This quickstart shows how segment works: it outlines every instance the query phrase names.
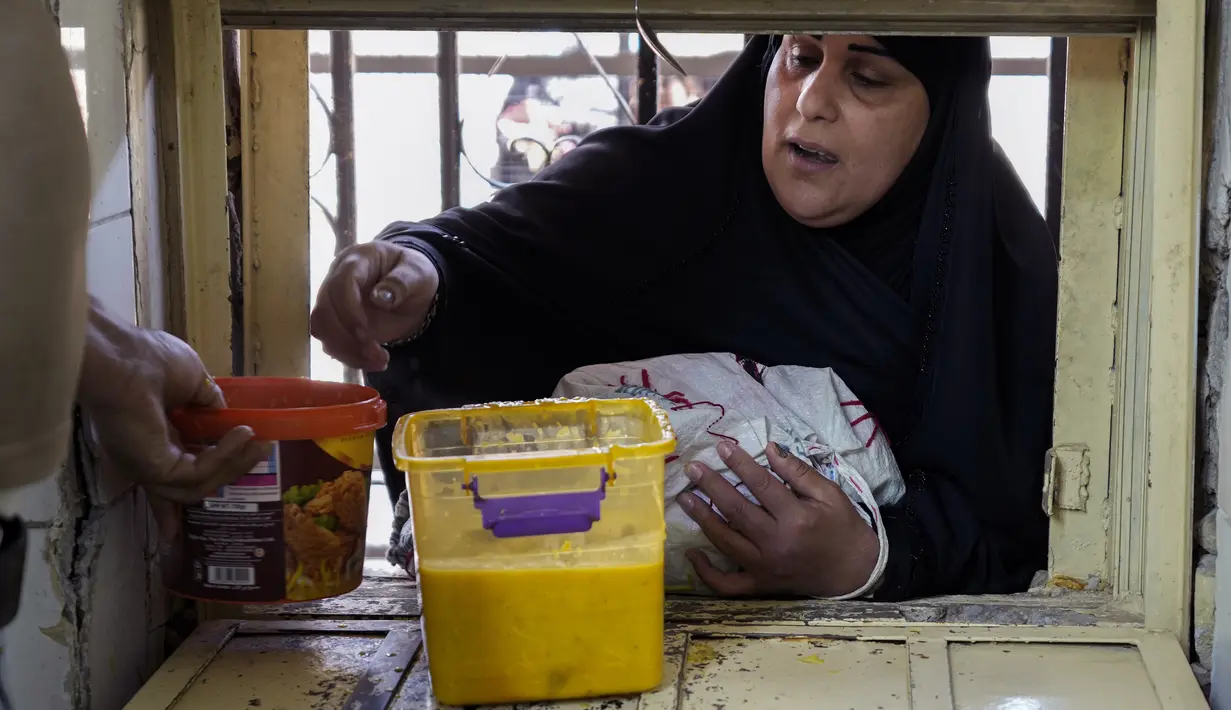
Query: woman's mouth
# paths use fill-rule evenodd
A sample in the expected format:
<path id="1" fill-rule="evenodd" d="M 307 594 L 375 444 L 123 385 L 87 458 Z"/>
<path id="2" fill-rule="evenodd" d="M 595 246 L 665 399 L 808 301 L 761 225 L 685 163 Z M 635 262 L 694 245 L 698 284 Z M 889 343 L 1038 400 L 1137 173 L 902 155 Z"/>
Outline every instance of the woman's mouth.
<path id="1" fill-rule="evenodd" d="M 826 170 L 831 169 L 839 163 L 838 158 L 817 145 L 796 141 L 787 141 L 790 164 L 798 168 L 810 171 Z"/>

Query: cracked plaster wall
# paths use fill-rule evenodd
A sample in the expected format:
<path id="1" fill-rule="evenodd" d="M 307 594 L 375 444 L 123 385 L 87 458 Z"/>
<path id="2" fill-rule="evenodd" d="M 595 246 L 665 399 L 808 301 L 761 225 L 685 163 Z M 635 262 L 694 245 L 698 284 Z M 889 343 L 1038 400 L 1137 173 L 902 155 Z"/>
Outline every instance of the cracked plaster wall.
<path id="1" fill-rule="evenodd" d="M 1231 708 L 1231 564 L 1218 569 L 1217 548 L 1231 546 L 1231 476 L 1220 477 L 1220 470 L 1231 469 L 1231 396 L 1223 397 L 1231 366 L 1229 330 L 1231 323 L 1231 269 L 1227 269 L 1231 248 L 1231 0 L 1208 0 L 1204 162 L 1205 198 L 1203 205 L 1199 311 L 1198 453 L 1195 510 L 1195 554 L 1193 646 L 1198 675 L 1211 671 L 1211 704 L 1216 708 Z"/>

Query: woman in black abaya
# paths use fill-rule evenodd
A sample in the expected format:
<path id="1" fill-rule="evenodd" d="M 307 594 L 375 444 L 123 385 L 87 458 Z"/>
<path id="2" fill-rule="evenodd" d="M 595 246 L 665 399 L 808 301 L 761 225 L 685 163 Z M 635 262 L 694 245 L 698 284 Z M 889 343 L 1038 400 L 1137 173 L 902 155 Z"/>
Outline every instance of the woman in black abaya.
<path id="1" fill-rule="evenodd" d="M 991 64 L 987 39 L 793 35 L 755 38 L 710 93 L 695 106 L 666 111 L 651 125 L 603 130 L 532 180 L 505 190 L 480 208 L 451 210 L 424 223 L 391 225 L 379 239 L 340 255 L 320 292 L 312 329 L 332 356 L 363 369 L 389 402 L 391 422 L 408 411 L 484 401 L 534 398 L 548 394 L 559 378 L 579 366 L 689 352 L 733 352 L 770 365 L 832 367 L 878 418 L 891 440 L 909 489 L 900 505 L 882 510 L 890 544 L 889 561 L 875 598 L 1022 591 L 1045 562 L 1047 526 L 1039 505 L 1043 459 L 1050 442 L 1057 265 L 1052 239 L 1015 173 L 991 140 L 987 100 Z M 860 587 L 875 559 L 876 539 L 836 487 L 804 484 L 788 490 L 736 450 L 725 457 L 766 506 L 736 505 L 734 488 L 711 472 L 701 471 L 701 487 L 722 507 L 729 524 L 702 506 L 690 506 L 709 537 L 744 568 L 729 576 L 694 558 L 700 576 L 717 592 L 734 595 L 839 595 Z M 771 457 L 773 468 L 789 481 L 801 462 Z M 380 439 L 382 465 L 391 472 L 388 429 Z"/>

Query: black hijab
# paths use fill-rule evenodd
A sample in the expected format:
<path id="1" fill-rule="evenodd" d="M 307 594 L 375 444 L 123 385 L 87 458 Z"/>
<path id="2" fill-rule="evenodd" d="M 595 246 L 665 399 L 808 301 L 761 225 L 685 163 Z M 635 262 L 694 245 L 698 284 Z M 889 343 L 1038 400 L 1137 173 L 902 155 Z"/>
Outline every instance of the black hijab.
<path id="1" fill-rule="evenodd" d="M 809 230 L 815 236 L 825 236 L 835 241 L 888 285 L 905 298 L 909 298 L 909 285 L 916 234 L 922 218 L 932 174 L 947 128 L 947 117 L 952 109 L 955 83 L 950 81 L 961 65 L 961 51 L 977 52 L 975 45 L 947 40 L 938 42 L 931 38 L 906 36 L 887 36 L 875 38 L 903 67 L 919 78 L 929 98 L 930 117 L 919 146 L 906 167 L 887 193 L 870 209 L 852 221 L 837 227 Z M 761 65 L 761 78 L 764 85 L 775 56 L 782 43 L 780 35 L 769 39 Z M 807 230 L 779 209 L 775 217 L 782 229 Z"/>
<path id="2" fill-rule="evenodd" d="M 578 366 L 683 352 L 732 351 L 768 363 L 832 367 L 876 415 L 891 438 L 909 489 L 901 505 L 882 511 L 892 550 L 879 597 L 893 599 L 939 593 L 1021 591 L 1045 561 L 1047 526 L 1039 501 L 1044 454 L 1050 444 L 1057 268 L 1053 241 L 1020 181 L 991 139 L 987 100 L 991 61 L 986 38 L 880 38 L 881 43 L 927 88 L 932 112 L 920 149 L 887 195 L 867 213 L 839 229 L 810 230 L 789 219 L 768 188 L 759 159 L 765 67 L 777 40 L 755 37 L 711 91 L 696 105 L 662 112 L 650 125 L 602 130 L 530 181 L 507 189 L 477 208 L 451 210 L 425 223 L 395 223 L 381 236 L 429 254 L 443 274 L 442 300 L 435 321 L 423 339 L 394 349 L 390 370 L 369 377 L 390 403 L 390 420 L 407 411 L 475 402 L 545 396 L 560 377 Z M 380 441 L 382 464 L 391 472 L 387 429 Z"/>

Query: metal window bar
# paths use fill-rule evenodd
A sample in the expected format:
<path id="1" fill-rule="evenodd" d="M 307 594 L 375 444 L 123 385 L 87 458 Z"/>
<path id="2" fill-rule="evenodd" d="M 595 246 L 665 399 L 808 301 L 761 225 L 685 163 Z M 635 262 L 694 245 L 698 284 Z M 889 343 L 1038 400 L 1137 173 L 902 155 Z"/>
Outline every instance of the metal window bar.
<path id="1" fill-rule="evenodd" d="M 456 31 L 437 32 L 438 40 L 437 71 L 439 94 L 440 168 L 442 209 L 450 209 L 460 204 L 460 164 L 461 158 L 460 135 L 459 56 Z"/>
<path id="2" fill-rule="evenodd" d="M 335 227 L 335 254 L 357 243 L 356 167 L 355 162 L 355 131 L 354 127 L 355 105 L 354 87 L 355 59 L 350 31 L 332 31 L 330 35 L 332 67 L 331 76 L 333 99 L 333 145 L 337 175 L 337 209 Z"/>
<path id="3" fill-rule="evenodd" d="M 333 100 L 332 133 L 337 177 L 337 212 L 334 224 L 335 240 L 335 254 L 357 243 L 357 207 L 354 117 L 355 113 L 354 90 L 355 59 L 350 31 L 332 31 L 330 35 L 331 57 L 331 73 Z M 363 377 L 355 368 L 345 367 L 343 373 L 344 382 L 360 383 Z"/>
<path id="4" fill-rule="evenodd" d="M 1058 248 L 1060 239 L 1063 162 L 1064 143 L 1063 138 L 1065 114 L 1067 69 L 1067 38 L 1052 38 L 1048 66 L 1049 90 L 1048 96 L 1049 104 L 1045 214 L 1047 225 Z"/>
<path id="5" fill-rule="evenodd" d="M 636 82 L 638 93 L 637 123 L 645 125 L 649 123 L 658 111 L 659 60 L 649 43 L 642 39 L 638 44 L 638 58 Z"/>
<path id="6" fill-rule="evenodd" d="M 554 57 L 460 57 L 456 31 L 439 31 L 437 56 L 355 56 L 349 31 L 331 31 L 330 55 L 310 55 L 310 73 L 331 73 L 333 89 L 333 108 L 326 106 L 331 128 L 331 152 L 335 158 L 338 188 L 336 217 L 317 201 L 334 231 L 336 239 L 335 253 L 357 242 L 356 187 L 354 153 L 354 73 L 437 73 L 439 92 L 441 201 L 443 210 L 460 204 L 461 139 L 460 134 L 459 77 L 462 73 L 486 74 L 498 67 L 501 73 L 517 76 L 594 76 L 596 60 L 608 74 L 623 77 L 636 74 L 638 123 L 648 123 L 658 111 L 658 85 L 661 71 L 679 74 L 673 67 L 661 67 L 658 57 L 645 39 L 639 41 L 634 73 L 627 34 L 622 33 L 618 55 L 599 60 L 581 50 Z M 1010 58 L 993 60 L 993 75 L 1048 76 L 1050 80 L 1047 197 L 1048 225 L 1058 221 L 1062 150 L 1066 39 L 1053 39 L 1051 58 Z M 702 76 L 720 76 L 736 55 L 733 51 L 704 57 L 685 57 L 692 74 Z M 344 381 L 358 383 L 361 374 L 351 368 L 344 368 Z M 629 96 L 629 82 L 621 77 L 617 90 L 625 97 Z M 745 42 L 755 35 L 744 35 Z"/>
<path id="7" fill-rule="evenodd" d="M 582 51 L 574 50 L 558 56 L 481 56 L 471 55 L 459 57 L 459 74 L 487 74 L 499 63 L 497 73 L 517 77 L 549 76 L 556 77 L 594 76 L 596 72 L 592 63 Z M 361 55 L 356 57 L 356 73 L 432 74 L 438 71 L 438 57 L 403 55 Z M 704 56 L 676 55 L 692 76 L 702 77 L 720 76 L 737 56 L 737 52 L 722 52 Z M 993 73 L 998 76 L 1048 76 L 1048 60 L 1044 58 L 1000 58 L 993 60 Z M 634 77 L 640 57 L 630 51 L 627 44 L 622 44 L 623 50 L 615 56 L 600 57 L 599 61 L 607 73 L 614 77 Z M 330 55 L 315 53 L 310 56 L 310 71 L 315 74 L 330 73 Z M 678 76 L 678 72 L 669 66 L 659 66 L 659 76 Z"/>
<path id="8" fill-rule="evenodd" d="M 229 232 L 228 237 L 230 257 L 229 268 L 229 280 L 231 315 L 231 374 L 237 376 L 246 374 L 245 352 L 244 279 L 243 236 L 242 232 L 243 194 L 241 120 L 241 103 L 239 35 L 237 30 L 223 31 L 224 101 L 226 112 L 227 173 L 228 183 L 227 205 Z"/>
<path id="9" fill-rule="evenodd" d="M 330 52 L 328 56 L 328 71 L 331 77 L 332 101 L 328 106 L 318 93 L 317 98 L 328 116 L 330 137 L 329 154 L 334 158 L 337 190 L 335 212 L 331 212 L 319 199 L 311 198 L 324 215 L 335 236 L 335 255 L 357 243 L 357 206 L 354 117 L 355 113 L 354 87 L 355 61 L 351 33 L 344 31 L 330 31 Z M 343 367 L 343 380 L 348 383 L 360 383 L 362 376 L 355 368 Z"/>
<path id="10" fill-rule="evenodd" d="M 635 81 L 630 74 L 621 72 L 612 72 L 618 77 L 617 82 L 619 94 L 624 97 L 629 97 L 633 96 Z M 631 54 L 631 34 L 626 32 L 619 33 L 617 56 L 624 57 Z M 623 124 L 625 120 L 621 119 L 619 123 Z"/>

